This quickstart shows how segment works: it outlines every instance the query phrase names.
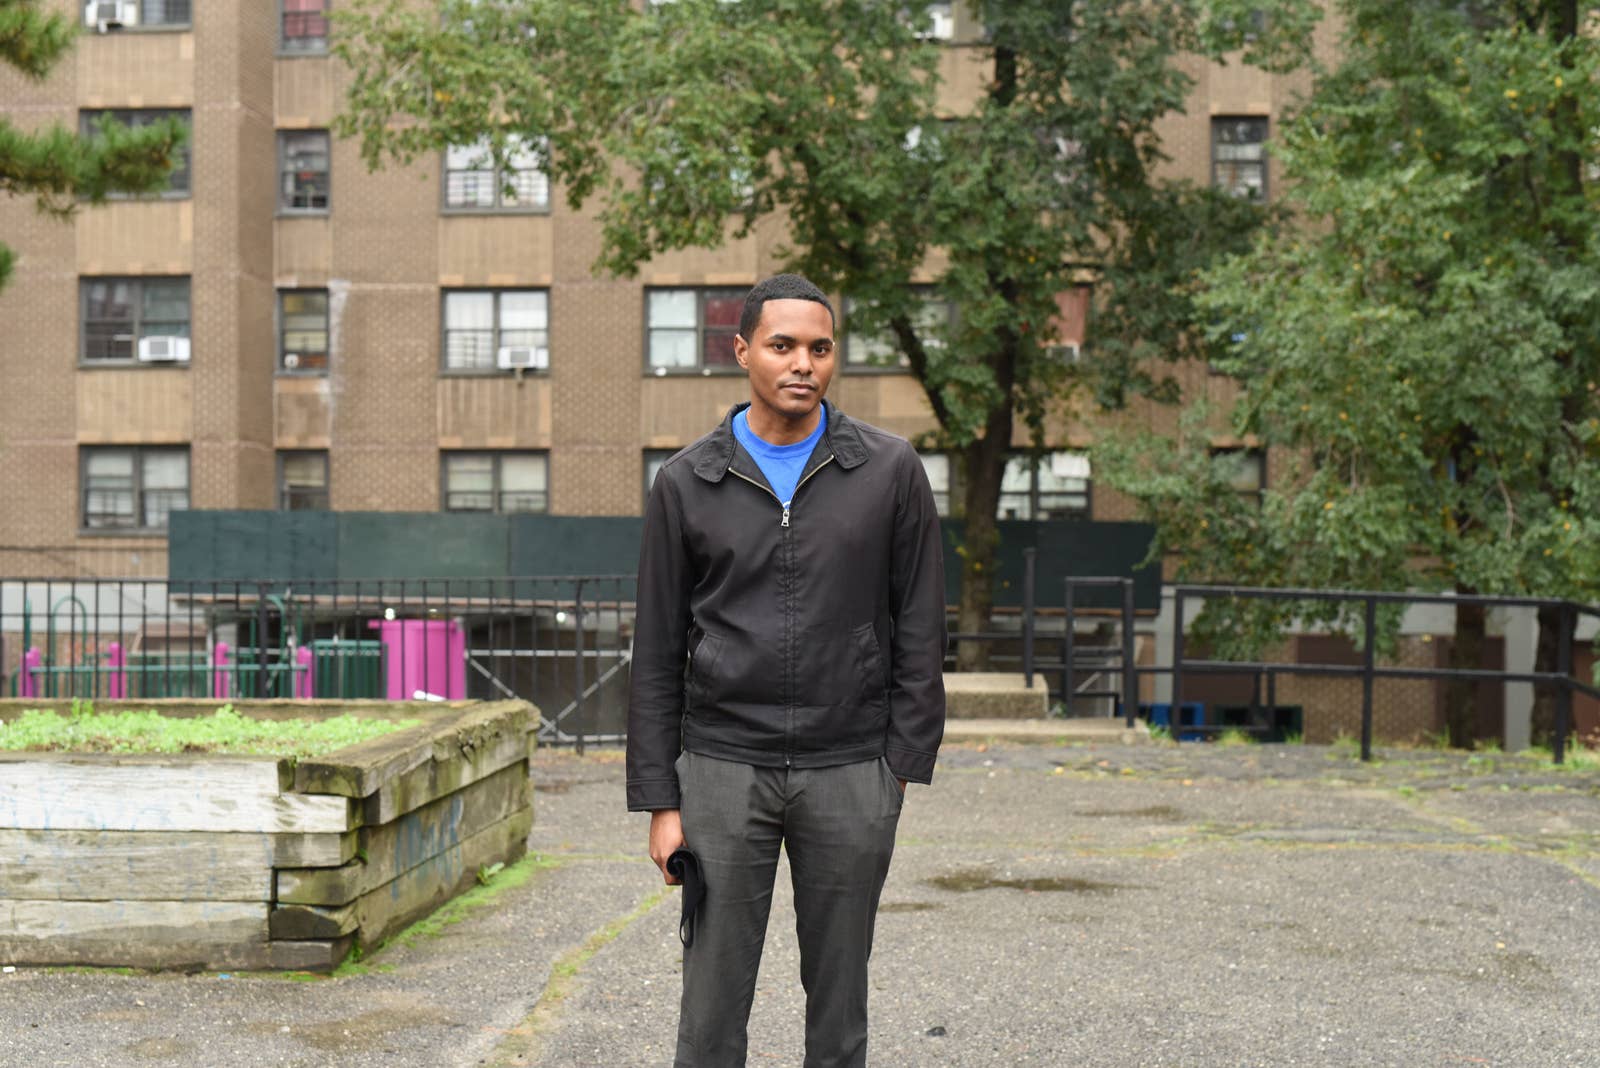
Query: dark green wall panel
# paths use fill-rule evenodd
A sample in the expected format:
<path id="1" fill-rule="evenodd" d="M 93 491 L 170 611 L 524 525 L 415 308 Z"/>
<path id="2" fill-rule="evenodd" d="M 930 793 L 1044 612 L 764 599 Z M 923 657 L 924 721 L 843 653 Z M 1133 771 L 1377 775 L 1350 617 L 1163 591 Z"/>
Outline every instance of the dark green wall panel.
<path id="1" fill-rule="evenodd" d="M 338 577 L 344 579 L 405 578 L 466 578 L 499 577 L 507 574 L 510 520 L 504 516 L 480 514 L 422 513 L 334 513 L 339 521 L 338 554 Z"/>
<path id="2" fill-rule="evenodd" d="M 189 511 L 171 515 L 168 574 L 175 580 L 271 581 L 320 579 L 489 578 L 519 576 L 630 575 L 636 570 L 642 520 L 636 517 L 501 516 L 470 514 Z M 1006 608 L 1020 605 L 1024 547 L 1037 548 L 1037 603 L 1044 608 L 1062 604 L 1064 576 L 1134 576 L 1137 607 L 1159 608 L 1159 569 L 1135 569 L 1148 551 L 1154 528 L 1142 523 L 1049 522 L 1001 521 L 995 604 Z M 958 603 L 960 521 L 944 521 L 948 604 Z M 1120 603 L 1114 590 L 1085 592 L 1079 605 L 1113 607 Z"/>

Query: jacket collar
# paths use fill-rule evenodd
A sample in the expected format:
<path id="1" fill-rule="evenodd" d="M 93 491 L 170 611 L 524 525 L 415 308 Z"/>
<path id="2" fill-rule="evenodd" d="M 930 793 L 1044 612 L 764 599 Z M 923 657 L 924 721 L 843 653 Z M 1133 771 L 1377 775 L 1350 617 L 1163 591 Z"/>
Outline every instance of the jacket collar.
<path id="1" fill-rule="evenodd" d="M 736 452 L 737 440 L 733 431 L 733 418 L 741 411 L 749 407 L 749 401 L 731 407 L 722 422 L 709 436 L 693 466 L 694 473 L 708 482 L 720 482 L 726 474 Z M 868 453 L 857 426 L 832 403 L 824 400 L 827 420 L 822 442 L 839 466 L 846 469 L 857 467 L 868 459 Z"/>

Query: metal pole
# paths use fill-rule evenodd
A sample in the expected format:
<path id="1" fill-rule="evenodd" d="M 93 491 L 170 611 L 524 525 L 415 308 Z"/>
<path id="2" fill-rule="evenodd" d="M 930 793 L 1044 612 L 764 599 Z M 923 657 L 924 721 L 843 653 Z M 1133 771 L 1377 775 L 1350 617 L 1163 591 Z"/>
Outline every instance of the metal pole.
<path id="1" fill-rule="evenodd" d="M 256 668 L 255 695 L 259 700 L 266 696 L 266 667 L 267 591 L 266 583 L 258 583 L 257 596 L 256 635 Z"/>
<path id="2" fill-rule="evenodd" d="M 1023 667 L 1026 688 L 1032 689 L 1034 681 L 1035 593 L 1034 588 L 1037 550 L 1033 547 L 1028 547 L 1023 550 L 1024 575 L 1023 580 L 1023 619 L 1022 623 L 1023 657 Z"/>
<path id="3" fill-rule="evenodd" d="M 576 706 L 574 714 L 577 722 L 576 752 L 580 756 L 585 754 L 585 698 L 584 694 L 585 678 L 585 666 L 584 662 L 585 648 L 583 598 L 583 579 L 578 579 L 575 584 L 575 606 L 574 611 L 575 633 L 574 647 L 575 655 L 575 690 Z"/>
<path id="4" fill-rule="evenodd" d="M 1365 632 L 1363 654 L 1361 744 L 1361 761 L 1370 761 L 1372 757 L 1374 671 L 1375 663 L 1375 642 L 1376 598 L 1366 597 L 1364 605 L 1364 618 Z"/>
<path id="5" fill-rule="evenodd" d="M 1074 680 L 1075 584 L 1071 578 L 1067 578 L 1064 583 L 1065 616 L 1062 649 L 1063 662 L 1062 677 L 1062 691 L 1065 713 L 1069 717 L 1073 716 Z"/>
<path id="6" fill-rule="evenodd" d="M 1560 764 L 1564 762 L 1566 740 L 1570 722 L 1572 698 L 1572 647 L 1575 627 L 1571 604 L 1563 604 L 1559 612 L 1560 628 L 1557 670 L 1561 677 L 1557 698 L 1555 733 L 1553 744 L 1553 763 Z"/>
<path id="7" fill-rule="evenodd" d="M 1180 737 L 1179 729 L 1181 717 L 1183 680 L 1183 666 L 1185 654 L 1184 627 L 1184 596 L 1181 590 L 1174 593 L 1174 609 L 1175 615 L 1173 649 L 1171 708 L 1169 722 L 1173 740 L 1177 741 Z"/>
<path id="8" fill-rule="evenodd" d="M 1134 621 L 1135 617 L 1134 588 L 1132 579 L 1122 579 L 1122 635 L 1123 679 L 1122 683 L 1125 726 L 1130 729 L 1134 726 L 1138 705 L 1138 692 L 1137 669 L 1135 661 L 1135 644 Z"/>

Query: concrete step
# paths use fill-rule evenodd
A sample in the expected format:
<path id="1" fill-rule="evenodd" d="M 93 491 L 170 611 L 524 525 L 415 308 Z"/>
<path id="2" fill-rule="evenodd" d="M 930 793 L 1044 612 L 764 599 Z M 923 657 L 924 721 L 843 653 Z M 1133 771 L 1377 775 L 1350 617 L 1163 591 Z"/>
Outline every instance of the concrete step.
<path id="1" fill-rule="evenodd" d="M 1042 675 L 1035 675 L 1033 688 L 1027 688 L 1025 678 L 1021 673 L 965 672 L 944 674 L 947 715 L 948 719 L 1027 719 L 1045 717 L 1049 712 L 1048 688 Z"/>
<path id="2" fill-rule="evenodd" d="M 1075 743 L 1108 744 L 1139 744 L 1151 741 L 1149 731 L 1145 722 L 1136 720 L 1134 728 L 1128 729 L 1121 717 L 1092 717 L 1052 718 L 1029 719 L 1007 718 L 975 719 L 947 719 L 944 740 L 951 744 L 1003 742 L 1054 745 L 1069 745 Z"/>

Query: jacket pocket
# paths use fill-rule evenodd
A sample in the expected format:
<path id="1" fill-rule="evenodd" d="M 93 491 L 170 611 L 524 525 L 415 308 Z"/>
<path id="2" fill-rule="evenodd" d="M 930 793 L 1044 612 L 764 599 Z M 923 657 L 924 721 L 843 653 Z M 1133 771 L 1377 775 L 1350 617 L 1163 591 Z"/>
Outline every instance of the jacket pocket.
<path id="1" fill-rule="evenodd" d="M 690 657 L 688 688 L 692 704 L 699 700 L 704 700 L 711 688 L 716 662 L 722 651 L 724 642 L 720 636 L 705 632 L 693 650 Z"/>
<path id="2" fill-rule="evenodd" d="M 856 656 L 856 702 L 863 706 L 871 706 L 886 702 L 887 678 L 885 661 L 873 625 L 869 622 L 856 628 L 851 632 L 852 642 Z"/>

